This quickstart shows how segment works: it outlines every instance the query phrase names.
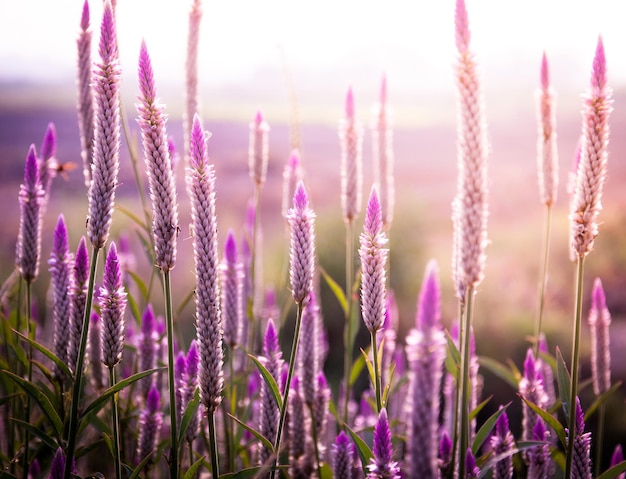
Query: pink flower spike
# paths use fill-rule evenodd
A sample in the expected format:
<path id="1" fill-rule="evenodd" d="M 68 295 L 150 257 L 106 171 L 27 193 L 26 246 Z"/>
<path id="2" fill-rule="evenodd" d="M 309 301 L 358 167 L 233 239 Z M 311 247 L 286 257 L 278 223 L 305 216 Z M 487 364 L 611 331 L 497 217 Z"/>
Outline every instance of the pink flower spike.
<path id="1" fill-rule="evenodd" d="M 541 86 L 543 90 L 548 90 L 550 83 L 550 79 L 548 63 L 547 57 L 545 51 L 543 53 L 541 65 L 541 71 L 540 75 L 541 81 Z"/>
<path id="2" fill-rule="evenodd" d="M 346 95 L 345 106 L 345 113 L 347 118 L 353 120 L 355 116 L 355 108 L 353 91 L 351 86 L 350 86 Z"/>
<path id="3" fill-rule="evenodd" d="M 468 18 L 467 12 L 464 0 L 456 0 L 455 21 L 456 33 L 455 31 L 456 45 L 459 53 L 464 54 L 468 52 L 471 35 L 470 34 Z"/>
<path id="4" fill-rule="evenodd" d="M 387 81 L 386 74 L 383 74 L 381 82 L 380 93 L 379 100 L 381 105 L 385 105 L 387 102 Z"/>
<path id="5" fill-rule="evenodd" d="M 113 9 L 109 0 L 105 1 L 101 30 L 101 34 L 99 46 L 99 53 L 104 64 L 110 63 L 118 58 L 115 21 Z"/>
<path id="6" fill-rule="evenodd" d="M 88 0 L 85 0 L 83 6 L 82 14 L 81 17 L 80 26 L 81 30 L 85 31 L 89 29 L 90 23 L 90 13 Z"/>
<path id="7" fill-rule="evenodd" d="M 593 89 L 603 90 L 606 86 L 607 82 L 606 71 L 606 60 L 602 38 L 601 35 L 598 39 L 596 50 L 593 62 L 591 81 L 591 85 Z"/>
<path id="8" fill-rule="evenodd" d="M 379 234 L 382 228 L 382 219 L 381 206 L 377 192 L 376 187 L 372 187 L 365 217 L 364 229 L 367 234 L 373 237 Z"/>
<path id="9" fill-rule="evenodd" d="M 153 71 L 150 58 L 145 41 L 146 40 L 142 40 L 140 48 L 139 61 L 139 86 L 141 94 L 141 99 L 150 104 L 154 102 L 156 96 Z"/>

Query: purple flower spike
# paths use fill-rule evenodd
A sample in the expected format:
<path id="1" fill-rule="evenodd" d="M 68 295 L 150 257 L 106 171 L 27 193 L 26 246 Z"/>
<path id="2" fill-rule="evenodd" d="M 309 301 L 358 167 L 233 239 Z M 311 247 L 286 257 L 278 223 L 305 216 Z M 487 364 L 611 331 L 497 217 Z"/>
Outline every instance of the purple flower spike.
<path id="1" fill-rule="evenodd" d="M 540 358 L 541 369 L 543 377 L 543 382 L 544 390 L 548 397 L 547 404 L 552 406 L 556 401 L 556 394 L 554 382 L 554 375 L 551 367 L 549 363 Z M 542 332 L 539 339 L 539 345 L 538 350 L 540 354 L 549 355 L 549 349 L 545 335 Z"/>
<path id="2" fill-rule="evenodd" d="M 176 357 L 174 367 L 176 403 L 177 407 L 177 424 L 180 424 L 181 418 L 186 406 L 183 401 L 183 396 L 185 392 L 187 360 L 184 351 L 179 351 Z"/>
<path id="3" fill-rule="evenodd" d="M 20 187 L 19 193 L 20 215 L 19 231 L 16 249 L 16 264 L 21 275 L 26 282 L 32 282 L 38 276 L 41 251 L 41 213 L 44 202 L 44 191 L 41 183 L 39 169 L 35 147 L 31 145 L 27 154 L 24 175 L 24 182 Z"/>
<path id="4" fill-rule="evenodd" d="M 242 265 L 237 260 L 237 245 L 233 230 L 229 230 L 225 243 L 224 250 L 224 262 L 222 266 L 222 319 L 224 327 L 224 341 L 231 349 L 240 343 L 241 326 L 243 318 L 241 294 L 243 293 L 243 276 Z"/>
<path id="5" fill-rule="evenodd" d="M 606 88 L 607 84 L 606 71 L 606 60 L 602 38 L 599 36 L 594 58 L 591 79 L 591 84 L 593 88 L 601 91 Z"/>
<path id="6" fill-rule="evenodd" d="M 69 296 L 70 300 L 70 332 L 68 356 L 68 365 L 73 371 L 77 363 L 83 324 L 84 313 L 86 305 L 89 274 L 89 259 L 86 240 L 83 236 L 79 243 L 74 260 L 74 264 Z"/>
<path id="7" fill-rule="evenodd" d="M 56 175 L 56 162 L 55 158 L 57 138 L 55 126 L 53 122 L 49 123 L 43 138 L 40 150 L 40 177 L 43 189 L 47 197 L 49 194 L 51 182 Z"/>
<path id="8" fill-rule="evenodd" d="M 298 150 L 294 148 L 283 170 L 283 180 L 282 213 L 283 217 L 286 219 L 295 191 L 297 185 L 303 176 L 302 169 L 300 165 L 300 154 Z"/>
<path id="9" fill-rule="evenodd" d="M 65 459 L 65 455 L 59 446 L 53 458 L 49 474 L 49 479 L 63 479 L 64 477 Z M 74 463 L 71 468 L 73 473 L 77 472 L 76 471 Z"/>
<path id="10" fill-rule="evenodd" d="M 510 431 L 508 418 L 506 412 L 502 412 L 496 423 L 494 433 L 492 436 L 489 444 L 492 452 L 495 457 L 509 453 L 515 448 L 515 442 L 513 436 Z M 513 462 L 512 455 L 509 456 L 497 462 L 494 471 L 494 479 L 510 479 L 513 475 Z"/>
<path id="11" fill-rule="evenodd" d="M 545 442 L 545 444 L 529 449 L 527 453 L 528 463 L 528 478 L 547 478 L 552 477 L 553 473 L 554 465 L 550 456 L 550 451 L 549 447 L 550 439 L 550 433 L 547 429 L 542 419 L 538 418 L 533 431 L 532 440 Z"/>
<path id="12" fill-rule="evenodd" d="M 176 260 L 176 242 L 178 227 L 178 215 L 176 199 L 176 190 L 171 160 L 169 152 L 166 129 L 166 117 L 163 112 L 163 107 L 159 102 L 156 96 L 156 90 L 151 62 L 145 42 L 142 42 L 139 59 L 139 71 L 140 103 L 136 105 L 139 116 L 138 123 L 140 127 L 153 210 L 152 232 L 154 237 L 156 265 L 165 273 L 174 267 Z"/>
<path id="13" fill-rule="evenodd" d="M 181 412 L 182 414 L 191 400 L 192 400 L 198 385 L 199 355 L 196 340 L 192 340 L 186 358 L 186 368 L 184 376 L 184 383 L 183 395 L 181 405 Z M 200 419 L 197 412 L 191 419 L 186 432 L 186 438 L 188 442 L 193 441 L 198 433 L 200 423 Z"/>
<path id="14" fill-rule="evenodd" d="M 138 348 L 138 371 L 146 371 L 156 367 L 157 361 L 157 352 L 158 348 L 157 343 L 158 338 L 155 332 L 155 316 L 152 307 L 148 303 L 142 317 L 141 328 L 141 333 Z M 154 381 L 154 377 L 152 375 L 145 378 L 141 379 L 139 384 L 141 389 L 142 396 L 146 397 Z"/>
<path id="15" fill-rule="evenodd" d="M 153 384 L 147 395 L 146 402 L 146 406 L 140 413 L 138 429 L 139 433 L 138 442 L 135 460 L 136 465 L 156 448 L 159 440 L 159 436 L 163 421 L 163 415 L 160 409 L 160 395 L 157 388 Z"/>
<path id="16" fill-rule="evenodd" d="M 594 282 L 592 293 L 592 301 L 591 308 L 589 312 L 588 321 L 590 327 L 591 345 L 591 358 L 592 374 L 594 393 L 598 396 L 608 391 L 611 385 L 611 373 L 610 340 L 609 329 L 611 322 L 611 316 L 606 305 L 606 300 L 605 295 L 600 278 L 596 278 Z"/>
<path id="17" fill-rule="evenodd" d="M 319 346 L 318 348 L 319 335 L 317 329 L 320 311 L 317 302 L 315 294 L 311 293 L 309 302 L 302 313 L 300 339 L 298 354 L 298 374 L 301 379 L 304 400 L 307 405 L 312 405 L 315 401 L 318 389 L 316 377 L 319 371 Z"/>
<path id="18" fill-rule="evenodd" d="M 101 249 L 107 241 L 114 207 L 115 193 L 118 183 L 120 136 L 120 103 L 119 96 L 121 71 L 119 65 L 114 14 L 110 2 L 106 0 L 104 7 L 99 48 L 101 60 L 96 66 L 93 72 L 93 86 L 95 97 L 96 111 L 92 179 L 89 194 L 88 237 L 94 248 Z"/>
<path id="19" fill-rule="evenodd" d="M 375 186 L 373 187 L 369 199 L 363 232 L 360 236 L 360 244 L 359 253 L 362 268 L 361 281 L 361 300 L 363 321 L 370 332 L 376 332 L 381 329 L 385 316 L 386 292 L 386 266 L 388 250 L 383 247 L 387 241 L 386 235 L 382 230 L 382 222 L 380 204 Z"/>
<path id="20" fill-rule="evenodd" d="M 393 451 L 391 439 L 391 432 L 389 426 L 386 409 L 382 407 L 374 430 L 373 447 L 372 451 L 374 456 L 367 467 L 368 471 L 367 479 L 400 479 L 400 470 L 397 463 L 392 460 Z"/>
<path id="21" fill-rule="evenodd" d="M 574 447 L 572 462 L 572 466 L 571 477 L 577 479 L 592 479 L 592 474 L 590 453 L 591 447 L 591 432 L 584 433 L 584 414 L 578 397 L 576 398 L 575 419 L 575 430 L 573 435 Z M 568 442 L 573 439 L 570 431 L 567 431 L 567 438 Z"/>
<path id="22" fill-rule="evenodd" d="M 441 294 L 438 275 L 438 267 L 435 260 L 430 260 L 426 268 L 423 285 L 420 294 L 418 305 L 418 312 L 416 320 L 416 325 L 419 331 L 424 331 L 436 327 L 440 327 L 441 315 Z"/>
<path id="23" fill-rule="evenodd" d="M 315 241 L 314 224 L 315 214 L 309 206 L 308 196 L 302 182 L 299 182 L 294 195 L 294 207 L 290 209 L 287 217 L 291 231 L 290 266 L 290 276 L 293 298 L 296 303 L 303 306 L 308 302 L 311 290 L 315 265 Z"/>
<path id="24" fill-rule="evenodd" d="M 548 63 L 547 56 L 544 50 L 542 57 L 540 72 L 540 81 L 542 90 L 547 90 L 550 86 L 550 79 Z"/>
<path id="25" fill-rule="evenodd" d="M 91 181 L 91 171 L 93 160 L 93 147 L 95 123 L 94 116 L 94 96 L 91 83 L 92 79 L 91 65 L 92 65 L 91 53 L 92 33 L 90 29 L 90 13 L 88 0 L 85 0 L 83 6 L 80 25 L 80 33 L 77 41 L 78 59 L 78 77 L 77 81 L 78 91 L 78 99 L 77 106 L 81 145 L 81 154 L 83 162 L 83 172 L 85 181 L 85 185 L 89 188 Z"/>
<path id="26" fill-rule="evenodd" d="M 355 118 L 355 113 L 354 98 L 351 86 L 347 93 L 345 103 L 345 118 L 339 123 L 339 137 L 341 145 L 341 197 L 343 214 L 346 222 L 351 223 L 358 215 L 361 209 L 362 195 L 362 128 Z"/>
<path id="27" fill-rule="evenodd" d="M 92 312 L 90 317 L 89 338 L 90 357 L 91 369 L 90 380 L 97 391 L 102 390 L 104 386 L 102 357 L 101 336 L 101 318 L 96 312 Z"/>
<path id="28" fill-rule="evenodd" d="M 624 458 L 622 450 L 622 446 L 620 444 L 616 445 L 613 453 L 611 457 L 610 467 L 612 467 L 624 461 Z M 622 473 L 617 476 L 616 475 L 616 479 L 625 479 L 626 475 L 626 473 Z"/>
<path id="29" fill-rule="evenodd" d="M 48 262 L 53 290 L 53 295 L 54 351 L 58 358 L 67 364 L 71 321 L 67 321 L 70 316 L 70 299 L 69 295 L 71 279 L 71 264 L 73 257 L 69 250 L 67 231 L 63 215 L 59 215 L 58 221 L 54 233 L 54 240 L 52 253 Z M 59 375 L 60 371 L 56 369 L 56 374 Z"/>
<path id="30" fill-rule="evenodd" d="M 543 376 L 541 370 L 538 366 L 540 366 L 535 359 L 532 349 L 529 347 L 524 364 L 524 374 L 519 384 L 520 395 L 544 410 L 548 405 L 548 398 L 543 385 Z M 534 428 L 539 416 L 524 403 L 523 405 L 522 440 L 532 440 Z"/>
<path id="31" fill-rule="evenodd" d="M 352 467 L 353 463 L 354 447 L 347 435 L 342 430 L 337 437 L 335 442 L 331 447 L 331 463 L 334 479 L 352 479 Z"/>
<path id="32" fill-rule="evenodd" d="M 548 206 L 554 204 L 557 198 L 558 182 L 558 159 L 556 126 L 555 105 L 556 101 L 554 92 L 550 85 L 549 77 L 548 62 L 544 51 L 541 66 L 541 87 L 538 96 L 538 173 L 539 189 L 542 203 Z"/>
<path id="33" fill-rule="evenodd" d="M 249 168 L 250 176 L 257 187 L 261 187 L 265 182 L 268 163 L 268 133 L 270 129 L 259 109 L 256 114 L 254 120 L 250 123 L 249 156 Z"/>
<path id="34" fill-rule="evenodd" d="M 445 472 L 447 472 L 452 460 L 453 443 L 448 434 L 445 430 L 442 433 L 441 438 L 439 442 L 439 449 L 438 453 L 439 465 L 440 470 L 442 473 L 442 477 L 446 476 Z"/>
<path id="35" fill-rule="evenodd" d="M 474 479 L 478 478 L 481 470 L 477 467 L 475 458 L 470 448 L 468 448 L 465 458 L 466 470 L 466 479 Z"/>
<path id="36" fill-rule="evenodd" d="M 100 290 L 100 302 L 102 322 L 102 333 L 103 363 L 110 369 L 120 362 L 121 358 L 124 339 L 124 315 L 126 304 L 126 294 L 123 287 L 115 243 L 112 242 L 107 255 L 102 288 Z"/>

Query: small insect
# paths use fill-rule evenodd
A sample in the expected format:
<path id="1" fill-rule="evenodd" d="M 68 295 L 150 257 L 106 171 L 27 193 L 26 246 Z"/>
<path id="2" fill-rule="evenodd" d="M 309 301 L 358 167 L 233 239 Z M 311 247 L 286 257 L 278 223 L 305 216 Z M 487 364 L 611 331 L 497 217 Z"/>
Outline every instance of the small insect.
<path id="1" fill-rule="evenodd" d="M 71 162 L 63 162 L 65 163 L 58 162 L 55 168 L 56 172 L 60 175 L 67 181 L 68 177 L 67 173 L 73 171 L 77 167 L 75 163 Z"/>

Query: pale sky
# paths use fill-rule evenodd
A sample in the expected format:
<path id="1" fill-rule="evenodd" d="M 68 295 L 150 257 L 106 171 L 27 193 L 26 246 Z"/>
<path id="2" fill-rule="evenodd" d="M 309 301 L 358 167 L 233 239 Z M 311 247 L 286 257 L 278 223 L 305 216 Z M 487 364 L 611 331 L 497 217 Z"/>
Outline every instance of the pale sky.
<path id="1" fill-rule="evenodd" d="M 259 69 L 281 69 L 277 45 L 282 45 L 295 75 L 309 75 L 314 82 L 340 84 L 357 83 L 364 71 L 387 72 L 391 85 L 407 88 L 451 87 L 454 56 L 454 0 L 313 0 L 233 0 L 205 1 L 200 50 L 200 78 L 202 83 L 212 85 L 253 81 Z M 610 82 L 614 87 L 626 84 L 626 29 L 623 25 L 626 3 L 622 0 L 467 0 L 473 48 L 482 64 L 487 82 L 512 81 L 537 78 L 542 50 L 547 50 L 554 82 L 582 89 L 586 86 L 598 35 L 604 38 Z M 76 41 L 83 0 L 0 0 L 0 79 L 26 79 L 53 82 L 74 77 L 76 68 Z M 191 0 L 118 0 L 118 29 L 123 71 L 134 76 L 141 39 L 145 37 L 158 81 L 182 86 L 188 16 Z M 102 0 L 91 0 L 92 29 L 97 42 L 102 7 Z"/>

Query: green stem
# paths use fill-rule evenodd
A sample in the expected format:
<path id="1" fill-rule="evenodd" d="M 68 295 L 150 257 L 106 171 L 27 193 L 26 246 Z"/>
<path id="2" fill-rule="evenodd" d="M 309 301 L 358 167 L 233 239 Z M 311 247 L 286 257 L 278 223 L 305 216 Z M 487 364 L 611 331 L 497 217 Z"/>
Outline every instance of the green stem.
<path id="1" fill-rule="evenodd" d="M 453 429 L 452 442 L 453 446 L 450 465 L 448 465 L 449 479 L 452 479 L 452 475 L 454 471 L 454 466 L 457 455 L 458 440 L 457 442 L 459 431 L 459 414 L 460 386 L 461 366 L 460 363 L 456 369 L 456 374 L 454 378 L 456 387 L 457 394 L 455 394 L 454 402 Z M 465 298 L 459 301 L 459 309 L 458 316 L 460 323 L 464 317 L 465 307 Z M 459 335 L 459 347 L 461 339 Z"/>
<path id="2" fill-rule="evenodd" d="M 94 289 L 98 258 L 100 248 L 93 246 L 92 253 L 92 261 L 90 267 L 90 271 L 83 322 L 77 360 L 75 375 L 75 380 L 73 386 L 71 407 L 66 458 L 64 473 L 64 479 L 70 479 L 71 475 L 71 468 L 74 461 L 74 457 L 78 427 L 78 413 L 81 391 L 83 372 L 87 343 L 90 314 L 92 306 Z"/>
<path id="3" fill-rule="evenodd" d="M 211 463 L 212 473 L 212 478 L 219 478 L 219 461 L 217 440 L 215 424 L 215 411 L 211 411 L 208 415 L 209 438 L 210 446 Z"/>
<path id="4" fill-rule="evenodd" d="M 548 270 L 549 260 L 550 240 L 551 225 L 552 209 L 550 205 L 546 205 L 546 210 L 545 235 L 543 250 L 543 262 L 540 286 L 540 296 L 538 316 L 536 324 L 534 352 L 535 357 L 538 357 L 539 347 L 539 343 L 542 330 L 543 315 L 545 303 L 545 298 L 547 283 Z"/>
<path id="5" fill-rule="evenodd" d="M 34 339 L 34 334 L 31 338 L 31 313 L 32 315 L 31 306 L 31 298 L 32 290 L 30 281 L 26 281 L 27 313 L 27 325 L 26 329 L 29 339 Z M 30 434 L 28 429 L 25 434 L 24 460 L 23 473 L 23 478 L 28 479 L 29 463 L 28 459 L 29 451 Z M 27 372 L 28 382 L 32 383 L 32 361 L 33 357 L 32 346 L 29 342 L 27 354 Z M 25 410 L 25 420 L 28 424 L 30 422 L 31 396 L 27 394 L 27 400 Z"/>
<path id="6" fill-rule="evenodd" d="M 234 363 L 235 347 L 230 347 L 228 359 L 229 367 L 229 383 L 228 387 L 230 399 L 229 410 L 233 415 L 237 417 L 237 390 L 235 382 L 235 372 Z M 226 445 L 229 470 L 234 472 L 235 464 L 235 442 L 233 426 L 233 422 L 231 418 L 226 415 L 225 422 L 228 426 L 226 429 Z"/>
<path id="7" fill-rule="evenodd" d="M 605 423 L 605 413 L 606 407 L 604 403 L 602 403 L 599 408 L 598 415 L 598 425 L 597 432 L 595 440 L 596 453 L 595 466 L 595 473 L 594 477 L 600 477 L 603 448 L 604 425 Z"/>
<path id="8" fill-rule="evenodd" d="M 378 351 L 376 333 L 375 331 L 370 331 L 371 339 L 371 344 L 373 355 L 374 381 L 375 394 L 376 398 L 377 412 L 379 414 L 382 408 L 381 391 L 381 382 L 379 366 Z"/>
<path id="9" fill-rule="evenodd" d="M 165 308 L 168 345 L 168 376 L 170 401 L 171 447 L 169 462 L 170 466 L 170 478 L 174 479 L 178 478 L 178 458 L 179 454 L 178 447 L 178 433 L 176 411 L 176 385 L 174 371 L 174 336 L 173 313 L 171 291 L 170 271 L 163 271 L 164 286 Z"/>
<path id="10" fill-rule="evenodd" d="M 297 303 L 296 320 L 295 328 L 289 363 L 288 373 L 283 396 L 281 412 L 274 449 L 275 455 L 274 464 L 275 466 L 279 465 L 280 449 L 281 438 L 286 418 L 288 407 L 288 399 L 292 377 L 295 367 L 297 350 L 299 342 L 300 331 L 302 311 L 303 307 L 301 303 Z M 271 472 L 270 479 L 275 479 L 276 475 L 276 468 L 274 467 Z"/>
<path id="11" fill-rule="evenodd" d="M 465 310 L 461 322 L 459 338 L 460 338 L 462 367 L 459 390 L 461 395 L 459 402 L 460 406 L 460 423 L 459 446 L 458 454 L 459 458 L 459 478 L 465 478 L 465 455 L 469 446 L 469 433 L 470 427 L 469 414 L 470 400 L 469 402 L 470 390 L 469 363 L 470 363 L 470 343 L 474 290 L 474 286 L 472 285 L 467 288 L 465 300 Z"/>
<path id="12" fill-rule="evenodd" d="M 352 361 L 353 346 L 352 315 L 352 308 L 353 304 L 352 297 L 352 282 L 354 263 L 353 257 L 354 251 L 353 237 L 354 233 L 353 222 L 349 221 L 346 225 L 346 281 L 345 292 L 347 304 L 344 333 L 344 396 L 344 409 L 343 414 L 344 420 L 344 424 L 348 424 L 348 409 L 350 397 L 350 380 Z"/>
<path id="13" fill-rule="evenodd" d="M 319 471 L 321 471 L 321 463 L 320 458 L 318 441 L 317 432 L 317 425 L 314 413 L 313 404 L 309 403 L 306 405 L 308 406 L 311 420 L 311 424 L 312 436 L 314 445 L 314 449 L 316 462 L 316 471 L 317 475 L 312 476 L 314 477 L 319 477 L 320 475 Z"/>
<path id="14" fill-rule="evenodd" d="M 249 303 L 248 308 L 250 324 L 249 351 L 252 355 L 256 350 L 257 339 L 258 331 L 258 325 L 255 317 L 254 304 L 254 300 L 256 293 L 256 270 L 257 240 L 259 219 L 260 211 L 259 210 L 261 186 L 255 184 L 254 197 L 254 216 L 252 238 L 250 238 L 250 243 L 251 261 L 250 266 L 251 290 L 251 295 L 248 302 Z"/>
<path id="15" fill-rule="evenodd" d="M 579 366 L 579 349 L 582 313 L 583 280 L 584 266 L 584 256 L 579 255 L 577 259 L 576 300 L 574 322 L 574 331 L 572 340 L 571 383 L 569 401 L 567 407 L 569 435 L 566 460 L 566 472 L 565 477 L 570 477 L 572 467 L 574 444 L 573 438 L 575 433 L 576 415 L 575 407 L 577 395 L 579 378 L 578 370 Z"/>
<path id="16" fill-rule="evenodd" d="M 111 397 L 112 411 L 113 437 L 113 442 L 116 477 L 120 479 L 122 478 L 121 445 L 120 441 L 119 428 L 118 396 L 117 393 Z M 115 386 L 116 382 L 115 369 L 114 367 L 109 367 L 109 373 L 110 387 Z"/>

